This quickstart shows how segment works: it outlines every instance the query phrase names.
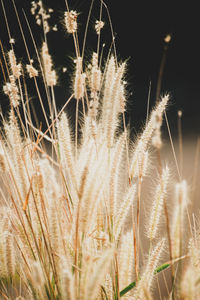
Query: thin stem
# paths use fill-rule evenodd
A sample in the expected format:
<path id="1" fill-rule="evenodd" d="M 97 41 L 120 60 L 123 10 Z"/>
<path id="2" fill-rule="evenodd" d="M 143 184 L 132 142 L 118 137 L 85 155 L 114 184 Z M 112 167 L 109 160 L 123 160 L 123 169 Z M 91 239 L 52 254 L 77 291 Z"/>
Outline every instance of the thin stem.
<path id="1" fill-rule="evenodd" d="M 99 58 L 99 53 L 100 43 L 101 29 L 98 35 L 97 46 L 97 55 Z M 100 11 L 99 20 L 101 23 L 102 17 L 102 1 L 100 5 Z"/>
<path id="2" fill-rule="evenodd" d="M 150 80 L 149 87 L 148 95 L 147 102 L 147 106 L 146 121 L 146 125 L 147 125 L 149 117 L 149 111 L 150 101 L 151 87 L 151 82 Z"/>
<path id="3" fill-rule="evenodd" d="M 164 209 L 166 221 L 167 234 L 168 238 L 169 252 L 169 256 L 171 262 L 173 258 L 172 253 L 172 248 L 171 235 L 170 230 L 169 217 L 166 201 L 165 197 L 164 200 Z M 174 266 L 172 263 L 171 268 L 171 273 L 172 287 L 174 283 L 175 274 L 174 270 Z"/>
<path id="4" fill-rule="evenodd" d="M 76 103 L 76 114 L 75 129 L 75 156 L 77 162 L 77 155 L 78 141 L 78 114 L 79 100 L 77 100 Z"/>
<path id="5" fill-rule="evenodd" d="M 85 51 L 85 47 L 87 35 L 89 22 L 91 14 L 94 1 L 95 0 L 91 0 L 91 3 L 87 19 L 85 30 L 83 43 L 82 52 L 82 59 L 83 61 Z"/>
<path id="6" fill-rule="evenodd" d="M 139 270 L 140 256 L 140 206 L 141 202 L 142 180 L 142 176 L 139 176 L 138 181 L 138 187 L 137 204 L 137 224 L 136 222 L 137 226 L 137 262 L 138 268 Z"/>
<path id="7" fill-rule="evenodd" d="M 182 132 L 182 112 L 180 111 L 178 111 L 178 133 L 179 149 L 179 154 L 180 158 L 179 158 L 180 174 L 182 178 L 183 168 L 183 147 Z"/>
<path id="8" fill-rule="evenodd" d="M 126 151 L 127 161 L 128 171 L 129 185 L 131 185 L 131 181 L 130 170 L 129 153 L 128 142 L 127 133 L 126 136 L 125 140 L 126 144 Z M 124 132 L 127 132 L 125 121 L 125 114 L 123 111 L 123 122 Z"/>
<path id="9" fill-rule="evenodd" d="M 57 119 L 56 117 L 53 121 L 52 119 L 52 122 L 48 127 L 46 131 L 45 131 L 43 135 L 38 142 L 39 144 L 40 142 L 49 131 L 50 133 L 50 130 L 51 128 L 58 119 L 59 117 L 62 113 L 73 97 L 74 95 L 72 94 L 63 106 L 59 113 L 58 112 Z"/>
<path id="10" fill-rule="evenodd" d="M 199 163 L 198 163 L 200 152 L 200 138 L 198 138 L 197 141 L 195 155 L 194 161 L 194 165 L 193 170 L 194 168 L 192 183 L 192 189 L 193 195 L 192 199 L 196 199 L 196 186 L 197 182 L 198 174 Z"/>
<path id="11" fill-rule="evenodd" d="M 133 236 L 134 252 L 134 263 L 136 278 L 136 283 L 139 279 L 139 275 L 138 262 L 137 248 L 137 244 L 136 231 L 134 220 L 133 221 Z"/>
<path id="12" fill-rule="evenodd" d="M 160 66 L 158 77 L 156 92 L 156 102 L 159 102 L 161 87 L 163 75 L 165 65 L 167 54 L 167 53 L 169 42 L 165 42 L 164 46 L 163 53 L 161 61 Z"/>
<path id="13" fill-rule="evenodd" d="M 101 2 L 104 6 L 106 10 L 109 21 L 110 29 L 111 30 L 112 42 L 114 50 L 115 57 L 117 60 L 117 53 L 116 49 L 115 40 L 113 28 L 110 14 L 107 6 L 103 0 L 100 0 Z"/>
<path id="14" fill-rule="evenodd" d="M 171 145 L 174 158 L 177 171 L 180 182 L 181 180 L 181 176 L 179 168 L 177 159 L 175 151 L 172 137 L 171 132 L 169 125 L 168 119 L 167 116 L 166 111 L 164 111 L 164 114 L 167 126 L 169 137 Z"/>

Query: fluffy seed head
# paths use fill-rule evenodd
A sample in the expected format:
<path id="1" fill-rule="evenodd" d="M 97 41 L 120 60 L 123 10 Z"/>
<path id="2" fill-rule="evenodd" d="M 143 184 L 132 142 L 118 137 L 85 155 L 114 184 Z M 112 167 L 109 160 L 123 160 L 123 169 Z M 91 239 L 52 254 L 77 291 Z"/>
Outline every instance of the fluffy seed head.
<path id="1" fill-rule="evenodd" d="M 136 191 L 136 185 L 132 185 L 129 189 L 125 198 L 122 203 L 120 208 L 115 218 L 115 224 L 114 228 L 115 234 L 115 238 L 117 241 L 119 237 L 125 220 L 130 207 L 134 200 Z"/>
<path id="2" fill-rule="evenodd" d="M 4 252 L 6 267 L 8 276 L 13 276 L 15 272 L 16 263 L 15 262 L 15 258 L 13 242 L 13 236 L 10 232 L 6 232 L 5 235 L 5 245 Z"/>
<path id="3" fill-rule="evenodd" d="M 93 54 L 92 61 L 91 78 L 90 77 L 91 85 L 91 89 L 92 95 L 90 96 L 94 97 L 96 92 L 98 92 L 100 90 L 101 76 L 101 72 L 99 68 L 98 67 L 98 57 L 97 53 L 94 52 Z"/>
<path id="4" fill-rule="evenodd" d="M 21 64 L 17 64 L 16 60 L 16 56 L 15 55 L 14 50 L 10 50 L 8 53 L 10 66 L 12 73 L 15 78 L 19 78 L 21 75 Z"/>
<path id="5" fill-rule="evenodd" d="M 154 132 L 152 138 L 152 144 L 155 148 L 160 149 L 162 146 L 161 133 L 162 119 L 163 111 L 159 110 L 157 110 L 156 112 L 155 110 L 154 117 Z M 164 97 L 163 99 L 165 99 Z"/>
<path id="6" fill-rule="evenodd" d="M 42 286 L 44 283 L 44 278 L 42 268 L 39 262 L 38 261 L 34 261 L 36 262 L 33 262 L 31 266 L 32 270 L 31 274 L 31 278 L 33 282 L 36 287 L 38 286 Z"/>
<path id="7" fill-rule="evenodd" d="M 38 71 L 34 68 L 32 64 L 30 65 L 31 64 L 27 64 L 26 67 L 28 73 L 30 78 L 37 77 L 38 75 Z"/>
<path id="8" fill-rule="evenodd" d="M 157 267 L 160 256 L 164 248 L 165 241 L 164 237 L 162 240 L 158 242 L 151 254 L 149 256 L 144 273 L 142 275 L 141 279 L 138 284 L 134 295 L 134 300 L 140 300 L 145 299 L 144 294 L 144 289 L 150 290 L 152 284 L 154 273 L 155 268 Z"/>
<path id="9" fill-rule="evenodd" d="M 194 269 L 189 265 L 183 275 L 181 279 L 180 294 L 180 299 L 187 300 L 194 300 L 198 298 L 199 292 L 199 285 L 196 286 L 195 282 L 199 281 L 198 280 L 197 275 Z"/>
<path id="10" fill-rule="evenodd" d="M 178 117 L 181 118 L 182 116 L 182 111 L 180 109 L 178 112 Z"/>
<path id="11" fill-rule="evenodd" d="M 51 14 L 53 11 L 53 9 L 49 8 L 48 10 L 44 9 L 44 7 L 42 1 L 37 1 L 39 2 L 32 1 L 31 4 L 31 14 L 35 16 L 36 24 L 43 27 L 45 33 L 48 33 L 50 30 L 51 29 L 49 25 L 48 20 L 51 16 Z"/>
<path id="12" fill-rule="evenodd" d="M 75 33 L 77 30 L 77 12 L 72 10 L 68 12 L 68 11 L 65 12 L 64 17 L 65 25 L 68 33 Z"/>
<path id="13" fill-rule="evenodd" d="M 175 258 L 180 256 L 182 249 L 181 243 L 183 231 L 185 212 L 188 202 L 189 197 L 188 196 L 188 186 L 186 180 L 184 180 L 175 185 L 175 205 L 173 217 L 172 229 L 172 233 L 171 238 L 172 236 L 172 249 L 173 257 Z"/>
<path id="14" fill-rule="evenodd" d="M 84 97 L 85 81 L 85 73 L 82 73 L 82 58 L 80 57 L 78 57 L 76 61 L 76 70 L 74 82 L 74 95 L 77 100 L 79 100 Z"/>
<path id="15" fill-rule="evenodd" d="M 10 38 L 9 43 L 11 44 L 15 44 L 15 42 L 14 38 Z"/>
<path id="16" fill-rule="evenodd" d="M 152 112 L 150 116 L 150 118 L 139 140 L 138 145 L 139 143 L 142 144 L 138 147 L 140 147 L 142 152 L 145 151 L 151 139 L 154 132 L 157 127 L 157 116 L 159 116 L 161 118 L 166 108 L 167 104 L 169 100 L 169 96 L 167 95 L 163 97 Z"/>
<path id="17" fill-rule="evenodd" d="M 183 182 L 177 183 L 175 188 L 176 188 L 175 194 L 176 198 L 178 201 L 178 202 L 182 207 L 183 208 L 187 205 L 188 201 L 188 186 L 186 180 L 181 181 Z"/>
<path id="18" fill-rule="evenodd" d="M 54 69 L 53 71 L 53 66 L 51 57 L 48 50 L 47 43 L 45 42 L 43 42 L 42 49 L 42 56 L 44 72 L 45 77 L 47 85 L 50 86 L 55 86 L 56 84 L 56 73 Z"/>
<path id="19" fill-rule="evenodd" d="M 126 233 L 123 236 L 121 240 L 121 245 L 119 258 L 118 260 L 120 277 L 119 280 L 120 290 L 125 288 L 129 283 L 133 281 L 134 258 L 134 250 L 133 243 L 134 245 L 133 238 L 133 231 L 131 230 Z M 128 297 L 129 293 L 125 299 L 129 299 Z"/>
<path id="20" fill-rule="evenodd" d="M 122 83 L 119 88 L 120 89 L 119 92 L 120 106 L 120 110 L 119 108 L 120 113 L 124 113 L 125 111 L 125 107 L 126 101 L 124 89 L 124 84 Z"/>
<path id="21" fill-rule="evenodd" d="M 104 22 L 99 20 L 96 20 L 95 27 L 95 28 L 97 35 L 99 35 L 101 31 L 101 30 L 104 26 Z"/>
<path id="22" fill-rule="evenodd" d="M 18 87 L 15 81 L 15 79 L 14 75 L 11 75 L 9 76 L 10 82 L 8 82 L 3 86 L 3 90 L 5 94 L 9 96 L 11 104 L 14 106 L 12 107 L 17 107 L 19 105 L 20 101 L 20 97 Z"/>
<path id="23" fill-rule="evenodd" d="M 150 221 L 148 224 L 148 230 L 147 235 L 150 240 L 154 239 L 156 236 L 157 229 L 163 206 L 163 200 L 166 194 L 166 190 L 168 182 L 169 176 L 169 168 L 167 167 L 163 170 L 162 175 L 160 181 L 156 188 L 153 204 L 153 206 L 151 210 Z"/>
<path id="24" fill-rule="evenodd" d="M 171 35 L 169 34 L 167 34 L 164 39 L 165 43 L 169 43 L 171 40 Z"/>
<path id="25" fill-rule="evenodd" d="M 200 266 L 200 254 L 199 250 L 200 246 L 200 242 L 199 239 L 197 239 L 191 238 L 189 241 L 188 246 L 189 244 L 188 248 L 189 252 L 190 260 L 192 264 L 195 268 L 199 268 Z"/>

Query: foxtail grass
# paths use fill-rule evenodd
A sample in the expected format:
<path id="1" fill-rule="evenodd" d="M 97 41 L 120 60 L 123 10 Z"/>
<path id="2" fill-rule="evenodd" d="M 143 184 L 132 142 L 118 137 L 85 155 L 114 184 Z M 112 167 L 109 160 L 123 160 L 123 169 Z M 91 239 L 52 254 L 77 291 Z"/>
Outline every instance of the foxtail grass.
<path id="1" fill-rule="evenodd" d="M 200 268 L 199 241 L 199 232 L 194 215 L 192 226 L 188 207 L 191 203 L 187 180 L 182 178 L 183 159 L 181 155 L 180 170 L 166 114 L 166 110 L 170 101 L 169 95 L 158 95 L 154 106 L 147 116 L 145 126 L 133 141 L 125 116 L 128 105 L 125 79 L 128 67 L 127 61 L 118 61 L 110 14 L 106 5 L 102 0 L 99 4 L 92 0 L 86 24 L 83 45 L 79 41 L 79 13 L 71 8 L 67 1 L 63 1 L 63 25 L 66 36 L 71 37 L 74 45 L 74 74 L 69 72 L 70 82 L 68 88 L 71 94 L 68 99 L 63 100 L 62 107 L 58 106 L 56 88 L 59 81 L 59 73 L 51 55 L 49 31 L 57 31 L 57 24 L 52 25 L 49 20 L 54 12 L 52 8 L 47 8 L 42 1 L 31 1 L 31 14 L 23 13 L 23 17 L 28 29 L 25 34 L 15 1 L 11 0 L 26 51 L 20 60 L 17 53 L 17 44 L 9 25 L 8 6 L 1 0 L 1 5 L 8 33 L 9 50 L 1 43 L 1 57 L 0 64 L 3 76 L 2 92 L 9 103 L 7 116 L 1 114 L 2 124 L 0 135 L 0 205 L 0 291 L 1 299 L 29 299 L 82 300 L 153 299 L 159 289 L 155 280 L 162 272 L 168 291 L 166 298 L 195 299 L 199 293 L 200 281 L 198 273 Z M 166 120 L 178 175 L 176 182 L 171 180 L 171 174 L 176 171 L 169 163 L 164 168 L 161 155 L 162 142 L 161 129 L 164 119 Z M 86 59 L 85 50 L 88 26 L 92 26 L 97 39 L 96 49 Z M 40 26 L 43 41 L 39 46 L 29 22 L 31 16 L 36 22 L 36 26 Z M 110 26 L 111 44 L 104 44 L 102 39 L 104 26 Z M 155 160 L 157 178 L 154 190 L 149 180 L 152 176 L 152 162 Z M 94 25 L 91 18 L 93 5 L 99 5 L 99 13 Z M 186 220 L 189 225 L 189 247 L 187 247 L 188 236 L 184 239 Z M 74 119 L 67 107 L 75 101 Z M 168 191 L 172 191 L 175 186 L 174 201 L 170 203 Z M 172 281 L 165 279 L 165 272 L 171 268 Z M 35 91 L 34 101 L 29 88 L 29 83 Z M 147 201 L 143 198 L 147 198 L 151 213 L 146 213 Z M 35 51 L 31 55 L 28 42 Z M 152 156 L 155 149 L 158 161 Z M 41 110 L 43 116 L 42 120 L 37 112 Z M 193 184 L 197 181 L 197 167 Z M 103 20 L 104 12 L 107 20 Z"/>

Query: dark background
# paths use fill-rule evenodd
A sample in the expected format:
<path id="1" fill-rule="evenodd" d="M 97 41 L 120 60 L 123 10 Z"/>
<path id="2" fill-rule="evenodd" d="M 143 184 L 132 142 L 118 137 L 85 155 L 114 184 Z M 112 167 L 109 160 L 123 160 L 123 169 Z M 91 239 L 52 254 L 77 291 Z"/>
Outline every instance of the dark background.
<path id="1" fill-rule="evenodd" d="M 199 8 L 194 5 L 194 1 L 189 2 L 177 1 L 105 1 L 111 17 L 119 60 L 129 59 L 126 79 L 128 83 L 128 95 L 127 120 L 129 120 L 132 132 L 138 132 L 145 121 L 147 101 L 150 82 L 151 86 L 150 106 L 154 105 L 159 68 L 163 53 L 164 37 L 169 33 L 172 37 L 167 54 L 162 83 L 161 94 L 170 93 L 170 104 L 167 112 L 173 135 L 177 136 L 177 110 L 183 110 L 182 125 L 184 136 L 199 136 L 200 128 L 199 110 L 200 106 L 199 88 L 200 76 L 200 48 L 199 41 L 200 35 Z M 61 108 L 65 100 L 70 94 L 69 83 L 73 68 L 74 47 L 72 37 L 65 32 L 62 22 L 64 12 L 66 8 L 64 0 L 45 0 L 43 4 L 55 9 L 49 24 L 58 24 L 58 32 L 49 32 L 47 36 L 50 49 L 59 78 L 59 87 L 56 88 L 57 104 Z M 34 18 L 30 13 L 30 0 L 15 0 L 16 5 L 32 58 L 35 54 L 22 10 L 23 7 L 29 21 L 38 47 L 40 48 L 43 38 L 42 29 L 35 24 Z M 12 37 L 16 39 L 15 50 L 18 58 L 27 63 L 24 47 L 11 0 L 4 1 Z M 91 0 L 68 1 L 70 9 L 76 10 L 79 14 L 78 19 L 78 32 L 81 44 Z M 93 28 L 99 13 L 100 1 L 95 0 L 91 16 L 91 21 L 88 33 L 85 56 L 89 57 L 96 45 L 96 35 Z M 107 13 L 104 6 L 103 11 L 103 21 L 105 21 L 105 27 L 102 31 L 102 44 L 105 43 L 105 55 L 109 48 L 112 40 Z M 4 18 L 0 7 L 0 38 L 6 51 L 10 49 Z M 1 105 L 4 112 L 7 108 L 7 101 L 2 92 L 1 97 Z M 62 73 L 62 66 L 68 67 L 67 73 Z M 38 107 L 38 119 L 42 117 Z M 73 115 L 73 103 L 71 109 Z M 1 83 L 3 78 L 1 73 Z"/>

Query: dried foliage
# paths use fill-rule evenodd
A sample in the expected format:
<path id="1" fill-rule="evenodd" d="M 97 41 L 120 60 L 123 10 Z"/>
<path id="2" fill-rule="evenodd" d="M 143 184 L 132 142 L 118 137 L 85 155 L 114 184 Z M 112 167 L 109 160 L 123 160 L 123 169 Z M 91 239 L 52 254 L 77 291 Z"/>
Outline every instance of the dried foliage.
<path id="1" fill-rule="evenodd" d="M 153 299 L 152 286 L 156 287 L 154 280 L 158 273 L 171 266 L 170 273 L 171 278 L 168 283 L 168 299 L 196 299 L 200 292 L 199 278 L 200 260 L 200 245 L 196 227 L 193 234 L 190 238 L 189 249 L 183 245 L 186 215 L 188 211 L 188 185 L 186 180 L 177 180 L 175 186 L 173 214 L 168 215 L 167 204 L 168 190 L 175 184 L 170 181 L 171 170 L 159 160 L 157 166 L 158 174 L 153 195 L 151 186 L 146 179 L 151 176 L 150 165 L 152 148 L 159 153 L 162 145 L 161 126 L 169 99 L 168 95 L 162 96 L 151 112 L 142 132 L 135 141 L 130 140 L 125 120 L 126 104 L 125 80 L 126 62 L 118 62 L 115 52 L 114 37 L 110 51 L 105 59 L 101 59 L 101 31 L 105 23 L 101 18 L 103 8 L 107 12 L 107 7 L 101 1 L 100 8 L 100 17 L 95 24 L 98 46 L 91 56 L 91 61 L 85 60 L 78 41 L 78 12 L 69 9 L 67 2 L 63 20 L 67 33 L 73 36 L 75 48 L 75 70 L 72 85 L 72 95 L 58 112 L 54 88 L 58 78 L 48 47 L 48 33 L 52 28 L 48 22 L 54 10 L 44 8 L 41 1 L 33 1 L 31 11 L 39 25 L 43 28 L 45 40 L 36 54 L 38 68 L 33 67 L 33 61 L 28 53 L 28 64 L 19 63 L 14 51 L 14 40 L 9 36 L 11 48 L 6 56 L 2 47 L 6 69 L 8 81 L 4 83 L 3 92 L 8 97 L 10 105 L 8 118 L 3 121 L 0 144 L 0 192 L 1 198 L 0 223 L 0 299 L 56 299 L 85 300 L 104 299 L 115 300 L 120 298 L 127 299 Z M 45 132 L 35 127 L 30 105 L 31 97 L 27 93 L 26 84 L 32 80 L 38 94 L 39 104 L 42 109 L 47 127 Z M 75 132 L 67 112 L 67 106 L 70 101 L 76 101 Z M 141 216 L 144 212 L 143 189 L 147 191 L 148 199 L 151 203 L 151 211 L 141 222 Z M 38 79 L 44 84 L 46 94 L 44 101 L 38 87 Z M 185 272 L 182 261 L 187 255 L 190 259 Z M 142 243 L 144 236 L 149 243 L 145 249 Z M 48 100 L 49 112 L 44 109 L 44 102 Z M 159 223 L 165 224 L 167 230 L 161 231 Z M 3 11 L 6 17 L 5 7 L 2 0 Z M 51 146 L 47 151 L 46 142 Z M 179 268 L 174 268 L 176 261 Z"/>

